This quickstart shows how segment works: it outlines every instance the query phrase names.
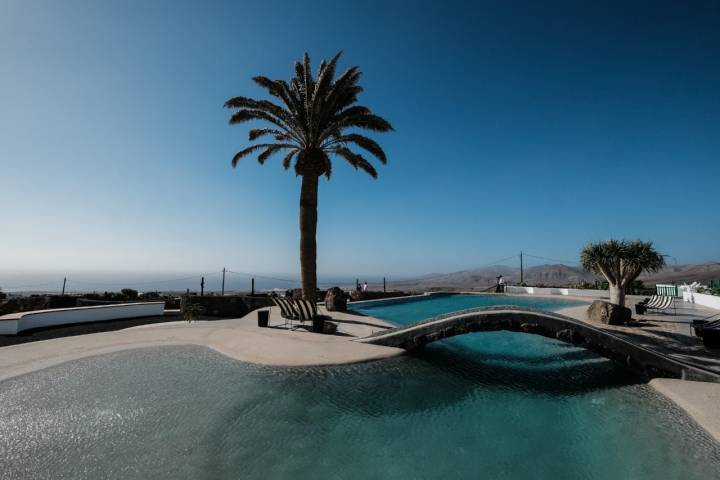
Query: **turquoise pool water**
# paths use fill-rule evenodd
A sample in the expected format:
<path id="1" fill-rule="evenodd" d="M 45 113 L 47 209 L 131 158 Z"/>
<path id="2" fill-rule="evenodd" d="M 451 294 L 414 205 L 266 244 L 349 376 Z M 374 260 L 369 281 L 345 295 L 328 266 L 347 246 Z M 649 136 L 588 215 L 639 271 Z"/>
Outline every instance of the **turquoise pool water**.
<path id="1" fill-rule="evenodd" d="M 267 368 L 234 361 L 210 350 L 196 347 L 170 347 L 135 350 L 71 362 L 0 383 L 0 478 L 23 479 L 65 478 L 178 479 L 712 479 L 720 473 L 720 448 L 671 404 L 622 369 L 589 352 L 538 336 L 501 332 L 469 334 L 433 344 L 420 353 L 378 362 L 323 368 Z M 423 308 L 419 304 L 386 305 L 389 320 L 412 317 L 402 308 Z"/>
<path id="2" fill-rule="evenodd" d="M 550 311 L 556 311 L 562 309 L 586 304 L 586 302 L 561 298 L 521 296 L 489 295 L 432 295 L 427 297 L 382 301 L 359 302 L 349 307 L 354 311 L 390 321 L 399 325 L 411 323 L 446 313 L 472 308 L 512 305 Z"/>

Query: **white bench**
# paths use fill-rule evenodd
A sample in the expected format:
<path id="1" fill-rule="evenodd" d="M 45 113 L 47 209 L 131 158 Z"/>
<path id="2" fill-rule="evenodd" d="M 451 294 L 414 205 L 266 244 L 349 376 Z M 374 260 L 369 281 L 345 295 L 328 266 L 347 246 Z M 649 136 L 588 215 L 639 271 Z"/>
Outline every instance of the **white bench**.
<path id="1" fill-rule="evenodd" d="M 0 316 L 0 335 L 14 335 L 25 330 L 42 327 L 91 322 L 154 316 L 162 316 L 164 312 L 164 302 L 142 302 L 140 303 L 132 303 L 57 309 L 42 310 L 21 312 Z"/>

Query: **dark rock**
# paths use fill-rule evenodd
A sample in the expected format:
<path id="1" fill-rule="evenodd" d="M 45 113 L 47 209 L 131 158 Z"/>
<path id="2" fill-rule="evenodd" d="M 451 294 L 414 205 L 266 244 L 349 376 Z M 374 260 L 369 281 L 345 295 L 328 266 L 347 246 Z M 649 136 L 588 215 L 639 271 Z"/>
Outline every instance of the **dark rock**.
<path id="1" fill-rule="evenodd" d="M 328 311 L 336 311 L 345 312 L 347 309 L 347 297 L 344 291 L 337 287 L 331 287 L 327 292 L 325 298 L 325 306 Z"/>
<path id="2" fill-rule="evenodd" d="M 600 300 L 595 300 L 588 309 L 588 317 L 591 322 L 595 322 L 612 325 L 623 325 L 628 323 L 631 321 L 632 311 L 628 308 Z"/>

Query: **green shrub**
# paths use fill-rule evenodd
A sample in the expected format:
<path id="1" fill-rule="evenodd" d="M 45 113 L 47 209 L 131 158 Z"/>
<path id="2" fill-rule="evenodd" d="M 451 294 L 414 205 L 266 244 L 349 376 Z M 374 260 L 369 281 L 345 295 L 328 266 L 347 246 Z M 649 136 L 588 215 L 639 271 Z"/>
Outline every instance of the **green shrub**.
<path id="1" fill-rule="evenodd" d="M 138 298 L 138 291 L 133 289 L 128 288 L 124 288 L 122 289 L 121 290 L 121 294 L 129 299 L 134 299 Z"/>
<path id="2" fill-rule="evenodd" d="M 181 304 L 181 311 L 183 319 L 190 323 L 194 320 L 196 320 L 203 314 L 205 310 L 203 306 L 196 303 L 192 303 L 188 297 L 183 297 Z"/>

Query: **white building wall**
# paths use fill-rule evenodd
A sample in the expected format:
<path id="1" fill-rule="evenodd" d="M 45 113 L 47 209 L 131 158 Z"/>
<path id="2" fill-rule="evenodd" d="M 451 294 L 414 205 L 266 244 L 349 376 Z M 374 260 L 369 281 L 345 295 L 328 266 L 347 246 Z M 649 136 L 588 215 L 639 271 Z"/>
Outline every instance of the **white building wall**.
<path id="1" fill-rule="evenodd" d="M 693 303 L 715 309 L 720 311 L 720 297 L 718 296 L 698 293 L 685 290 L 683 292 L 683 298 L 686 302 Z"/>
<path id="2" fill-rule="evenodd" d="M 609 292 L 605 290 L 577 289 L 569 288 L 528 287 L 516 286 L 505 286 L 505 292 L 511 294 L 549 295 L 574 296 L 596 298 L 609 298 Z"/>

